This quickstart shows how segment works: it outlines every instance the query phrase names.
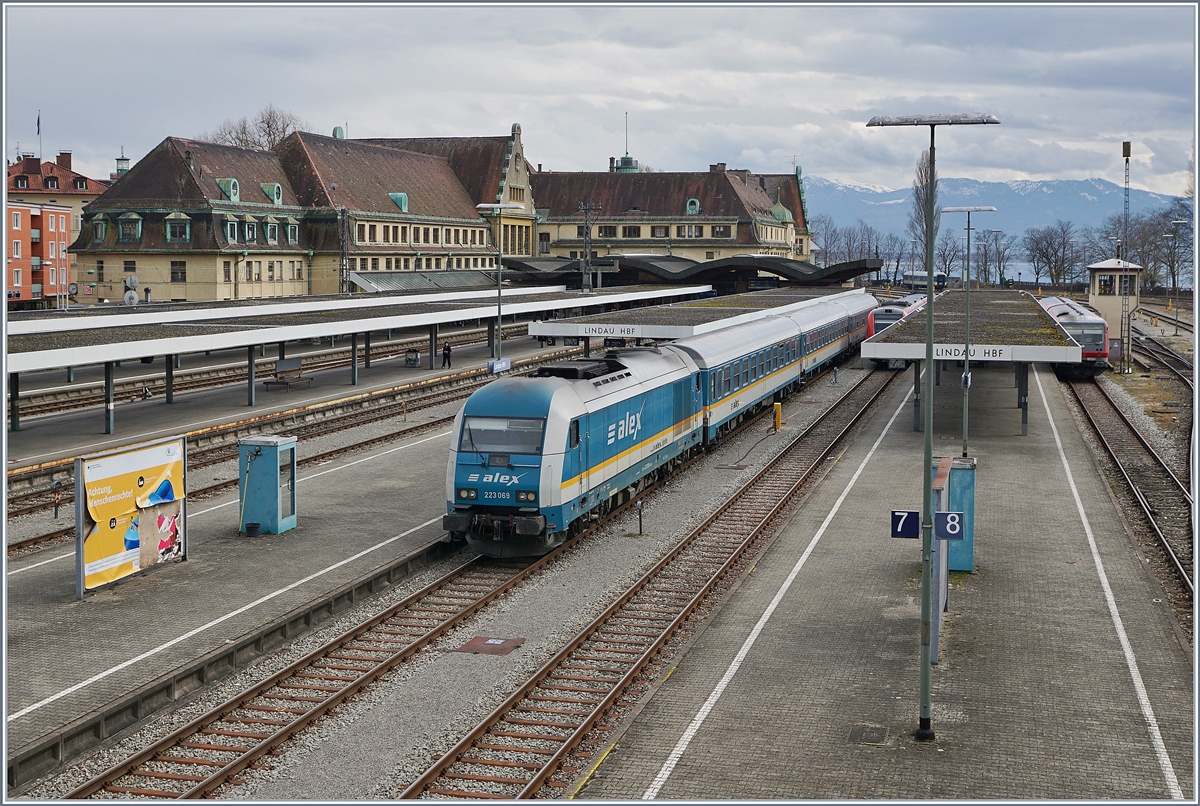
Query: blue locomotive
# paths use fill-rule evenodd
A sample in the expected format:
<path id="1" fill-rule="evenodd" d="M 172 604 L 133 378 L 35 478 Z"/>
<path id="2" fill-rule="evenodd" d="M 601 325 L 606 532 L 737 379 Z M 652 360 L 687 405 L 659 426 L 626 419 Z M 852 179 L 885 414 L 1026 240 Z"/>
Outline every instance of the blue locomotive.
<path id="1" fill-rule="evenodd" d="M 576 359 L 541 368 L 535 377 L 503 377 L 471 395 L 455 420 L 447 472 L 447 510 L 442 526 L 486 555 L 500 557 L 544 554 L 672 470 L 693 454 L 717 442 L 748 415 L 797 389 L 804 377 L 856 346 L 866 336 L 868 315 L 878 302 L 863 292 L 810 302 L 791 312 L 654 347 L 617 349 L 597 358 Z"/>

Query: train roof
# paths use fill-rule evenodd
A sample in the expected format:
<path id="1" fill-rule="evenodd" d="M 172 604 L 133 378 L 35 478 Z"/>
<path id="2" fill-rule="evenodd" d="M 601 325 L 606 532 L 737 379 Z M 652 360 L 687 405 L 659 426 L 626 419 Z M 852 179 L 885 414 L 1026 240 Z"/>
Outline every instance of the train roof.
<path id="1" fill-rule="evenodd" d="M 757 348 L 799 335 L 799 328 L 790 318 L 781 316 L 772 316 L 745 324 L 737 325 L 718 331 L 675 341 L 668 345 L 689 354 L 702 369 L 719 366 Z"/>

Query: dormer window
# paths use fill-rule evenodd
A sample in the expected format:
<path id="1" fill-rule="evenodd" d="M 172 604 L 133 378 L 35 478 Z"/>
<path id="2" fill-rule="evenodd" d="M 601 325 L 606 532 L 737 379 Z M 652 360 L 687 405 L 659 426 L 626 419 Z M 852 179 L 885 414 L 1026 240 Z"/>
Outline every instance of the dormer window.
<path id="1" fill-rule="evenodd" d="M 83 177 L 74 177 L 74 190 L 87 190 L 87 179 Z"/>
<path id="2" fill-rule="evenodd" d="M 278 242 L 278 225 L 274 223 L 268 223 L 266 226 L 266 238 L 268 243 L 274 244 Z"/>
<path id="3" fill-rule="evenodd" d="M 226 234 L 227 238 L 230 243 L 236 243 L 238 240 L 238 225 L 236 220 L 226 221 Z"/>
<path id="4" fill-rule="evenodd" d="M 93 233 L 93 241 L 96 243 L 102 243 L 106 237 L 106 221 L 102 219 L 92 221 Z"/>
<path id="5" fill-rule="evenodd" d="M 54 176 L 48 176 L 44 178 L 44 189 L 59 189 L 58 178 Z"/>
<path id="6" fill-rule="evenodd" d="M 288 243 L 294 245 L 299 243 L 298 233 L 299 229 L 298 222 L 293 219 L 287 219 L 286 230 L 286 234 Z"/>
<path id="7" fill-rule="evenodd" d="M 686 214 L 691 215 L 699 214 L 700 210 L 700 204 L 698 200 L 693 197 L 686 202 Z"/>
<path id="8" fill-rule="evenodd" d="M 183 213 L 175 212 L 168 215 L 165 220 L 166 226 L 167 243 L 186 243 L 190 241 L 190 218 Z"/>
<path id="9" fill-rule="evenodd" d="M 130 212 L 124 214 L 118 218 L 118 240 L 122 242 L 134 242 L 140 240 L 142 232 L 142 219 L 138 214 Z"/>
<path id="10" fill-rule="evenodd" d="M 256 222 L 245 222 L 244 227 L 244 238 L 247 243 L 254 242 L 257 238 Z"/>
<path id="11" fill-rule="evenodd" d="M 238 181 L 233 178 L 217 178 L 216 183 L 220 189 L 229 201 L 236 202 L 240 201 L 240 190 Z"/>
<path id="12" fill-rule="evenodd" d="M 28 189 L 28 178 L 25 176 L 17 176 L 15 179 L 15 188 L 20 189 Z"/>

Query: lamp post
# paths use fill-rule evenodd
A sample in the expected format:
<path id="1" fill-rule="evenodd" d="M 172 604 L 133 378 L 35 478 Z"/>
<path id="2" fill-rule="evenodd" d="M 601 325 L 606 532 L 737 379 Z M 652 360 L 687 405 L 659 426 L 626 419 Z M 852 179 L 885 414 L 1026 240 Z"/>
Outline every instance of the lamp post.
<path id="1" fill-rule="evenodd" d="M 1169 254 L 1169 259 L 1171 279 L 1175 299 L 1174 310 L 1175 328 L 1174 335 L 1179 336 L 1179 309 L 1177 267 L 1176 265 L 1178 244 L 1177 233 L 1178 225 L 1188 223 L 1184 220 L 1172 220 L 1171 222 L 1173 229 L 1172 233 L 1163 235 L 1163 237 L 1171 239 L 1171 244 Z"/>
<path id="2" fill-rule="evenodd" d="M 494 356 L 497 361 L 501 359 L 502 323 L 502 298 L 501 283 L 502 261 L 502 246 L 500 238 L 501 216 L 501 211 L 507 209 L 524 209 L 524 205 L 512 203 L 497 203 L 476 204 L 476 209 L 481 211 L 488 210 L 492 211 L 495 218 L 496 229 L 495 238 L 495 244 L 497 252 L 496 277 L 497 299 L 497 317 L 494 348 Z"/>
<path id="3" fill-rule="evenodd" d="M 920 697 L 919 726 L 914 735 L 918 741 L 930 741 L 936 737 L 931 725 L 931 643 L 932 621 L 931 557 L 932 545 L 932 465 L 933 393 L 934 263 L 936 174 L 935 169 L 935 132 L 938 125 L 1000 124 L 999 120 L 991 114 L 953 114 L 938 115 L 875 116 L 867 123 L 867 127 L 886 126 L 929 126 L 930 138 L 928 182 L 926 189 L 925 238 L 925 258 L 927 289 L 925 384 L 924 449 L 921 473 L 923 480 L 922 513 L 922 570 L 921 577 L 922 599 L 922 615 L 920 661 Z"/>
<path id="4" fill-rule="evenodd" d="M 964 285 L 966 295 L 965 302 L 964 371 L 962 377 L 963 399 L 962 429 L 963 439 L 962 455 L 965 459 L 968 455 L 968 426 L 969 392 L 971 383 L 970 364 L 970 311 L 969 298 L 970 282 L 971 214 L 973 212 L 996 211 L 995 206 L 970 206 L 966 207 L 945 207 L 942 212 L 966 212 L 967 216 L 966 233 L 966 255 Z"/>

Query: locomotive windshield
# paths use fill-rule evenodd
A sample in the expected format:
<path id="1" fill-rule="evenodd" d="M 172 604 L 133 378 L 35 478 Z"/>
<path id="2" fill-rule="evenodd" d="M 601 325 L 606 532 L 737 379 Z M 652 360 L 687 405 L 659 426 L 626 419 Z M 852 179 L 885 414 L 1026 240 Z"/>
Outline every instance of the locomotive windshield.
<path id="1" fill-rule="evenodd" d="M 541 419 L 469 416 L 464 418 L 459 450 L 480 453 L 535 454 L 540 454 L 545 420 Z"/>

